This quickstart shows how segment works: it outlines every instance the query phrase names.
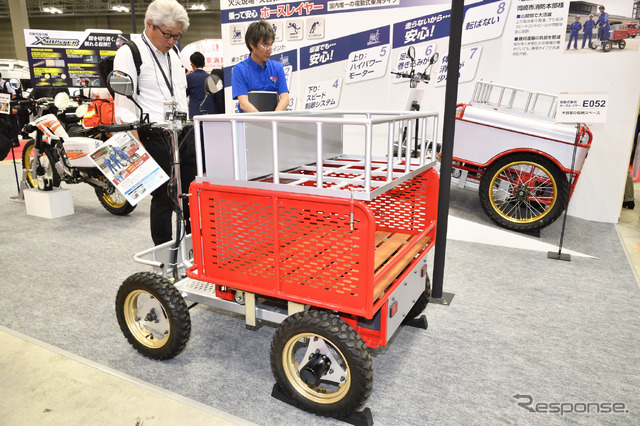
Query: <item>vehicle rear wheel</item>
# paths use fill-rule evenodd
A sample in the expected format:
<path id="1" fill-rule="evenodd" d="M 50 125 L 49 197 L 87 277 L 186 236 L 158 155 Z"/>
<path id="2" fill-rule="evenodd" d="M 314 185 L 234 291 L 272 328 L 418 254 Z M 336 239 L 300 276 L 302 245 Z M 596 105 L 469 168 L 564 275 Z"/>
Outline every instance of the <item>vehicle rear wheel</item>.
<path id="1" fill-rule="evenodd" d="M 271 347 L 271 366 L 275 378 L 285 394 L 300 408 L 323 416 L 338 417 L 350 414 L 362 407 L 371 393 L 373 382 L 373 368 L 370 354 L 364 342 L 357 332 L 336 315 L 322 311 L 305 311 L 290 316 L 280 325 L 274 336 Z"/>
<path id="2" fill-rule="evenodd" d="M 179 354 L 185 347 L 190 337 L 191 325 L 189 312 L 186 303 L 176 288 L 165 278 L 149 272 L 143 272 L 132 275 L 123 282 L 117 294 L 115 307 L 118 322 L 123 333 L 131 345 L 143 355 L 151 359 L 164 360 L 172 358 Z"/>
<path id="3" fill-rule="evenodd" d="M 38 175 L 48 179 L 52 183 L 53 187 L 60 187 L 61 179 L 57 171 L 54 166 L 55 160 L 51 148 L 47 144 L 42 144 L 43 148 L 36 158 L 35 156 L 35 142 L 31 139 L 24 147 L 22 155 L 22 167 L 26 171 L 25 178 L 26 184 L 32 188 L 38 188 Z M 36 175 L 34 176 L 32 172 L 33 163 L 36 162 Z"/>
<path id="4" fill-rule="evenodd" d="M 108 188 L 98 187 L 94 187 L 96 195 L 98 198 L 102 206 L 109 212 L 115 215 L 126 215 L 132 212 L 136 206 L 130 204 L 122 194 L 116 189 L 114 185 L 105 178 L 102 174 L 98 179 L 108 184 Z"/>
<path id="5" fill-rule="evenodd" d="M 516 231 L 524 232 L 537 230 L 545 227 L 554 222 L 568 205 L 570 193 L 570 187 L 566 176 L 555 163 L 544 157 L 530 153 L 516 153 L 499 159 L 487 168 L 480 181 L 479 194 L 481 204 L 485 212 L 493 222 L 504 228 Z"/>
<path id="6" fill-rule="evenodd" d="M 620 40 L 618 43 L 619 50 L 620 49 L 624 49 L 626 46 L 626 41 L 624 40 Z"/>

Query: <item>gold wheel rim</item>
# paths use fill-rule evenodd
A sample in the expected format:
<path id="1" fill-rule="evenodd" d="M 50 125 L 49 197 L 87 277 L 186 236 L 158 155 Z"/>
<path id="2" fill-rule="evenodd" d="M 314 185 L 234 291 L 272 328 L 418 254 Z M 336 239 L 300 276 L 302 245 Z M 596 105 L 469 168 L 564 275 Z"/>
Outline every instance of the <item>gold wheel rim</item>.
<path id="1" fill-rule="evenodd" d="M 24 151 L 23 158 L 25 159 L 24 163 L 24 168 L 26 171 L 26 176 L 29 183 L 32 188 L 37 187 L 37 183 L 33 176 L 31 172 L 33 159 L 33 152 L 36 147 L 32 144 L 25 148 L 25 153 Z"/>
<path id="2" fill-rule="evenodd" d="M 321 404 L 332 404 L 341 401 L 347 394 L 351 385 L 351 376 L 349 366 L 340 350 L 329 341 L 325 339 L 321 336 L 313 333 L 301 333 L 288 340 L 282 351 L 282 362 L 285 375 L 296 391 L 306 399 L 313 402 Z M 344 382 L 337 386 L 336 390 L 327 391 L 326 388 L 323 392 L 323 384 L 318 387 L 307 385 L 301 378 L 298 370 L 300 363 L 295 360 L 296 345 L 305 339 L 307 342 L 316 337 L 323 340 L 330 349 L 334 351 L 334 356 L 343 362 L 346 370 L 345 378 Z"/>
<path id="3" fill-rule="evenodd" d="M 522 224 L 532 223 L 538 221 L 550 213 L 557 201 L 557 183 L 554 177 L 546 168 L 535 162 L 529 161 L 516 161 L 508 164 L 501 168 L 491 179 L 489 187 L 489 197 L 492 208 L 502 218 L 510 222 Z M 527 218 L 518 218 L 508 214 L 516 207 L 525 207 L 527 212 L 534 213 L 537 209 L 532 208 L 531 201 L 523 202 L 525 201 L 516 202 L 516 206 L 506 211 L 494 195 L 496 194 L 495 185 L 498 180 L 506 170 L 518 167 L 516 166 L 523 166 L 532 168 L 528 173 L 522 170 L 514 170 L 518 179 L 525 173 L 532 177 L 528 179 L 522 184 L 532 189 L 526 182 L 532 181 L 534 176 L 540 179 L 544 179 L 546 185 L 545 190 L 551 189 L 551 196 L 546 203 L 538 203 L 541 205 L 547 204 L 538 214 L 532 214 Z M 507 178 L 502 180 L 508 182 L 509 186 L 508 194 L 512 196 L 511 187 L 514 184 Z M 533 190 L 541 190 L 541 187 L 534 187 Z M 543 173 L 535 173 L 538 170 Z M 518 203 L 525 203 L 519 206 Z M 549 197 L 540 197 L 544 199 Z"/>
<path id="4" fill-rule="evenodd" d="M 126 198 L 119 193 L 115 188 L 113 193 L 109 194 L 103 191 L 102 193 L 102 197 L 106 204 L 113 208 L 119 209 L 123 207 L 127 202 Z M 108 182 L 104 176 L 100 176 L 99 179 L 104 182 Z"/>
<path id="5" fill-rule="evenodd" d="M 124 317 L 128 328 L 135 339 L 146 347 L 153 349 L 158 349 L 163 347 L 167 342 L 170 335 L 170 324 L 166 312 L 158 300 L 151 294 L 143 290 L 136 290 L 131 292 L 126 296 L 123 307 L 124 311 Z M 148 322 L 141 318 L 142 308 L 143 306 L 147 312 L 150 308 L 158 309 L 158 325 L 151 328 L 147 326 Z M 164 334 L 161 337 L 159 330 Z"/>

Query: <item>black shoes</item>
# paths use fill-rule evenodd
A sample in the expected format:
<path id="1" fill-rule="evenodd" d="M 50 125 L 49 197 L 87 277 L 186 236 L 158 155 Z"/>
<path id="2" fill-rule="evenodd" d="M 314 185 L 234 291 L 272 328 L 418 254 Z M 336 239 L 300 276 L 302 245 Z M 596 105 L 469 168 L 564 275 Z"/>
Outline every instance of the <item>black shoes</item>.
<path id="1" fill-rule="evenodd" d="M 630 209 L 634 209 L 635 205 L 635 202 L 633 201 L 626 201 L 628 202 L 623 202 L 622 207 L 625 208 Z"/>

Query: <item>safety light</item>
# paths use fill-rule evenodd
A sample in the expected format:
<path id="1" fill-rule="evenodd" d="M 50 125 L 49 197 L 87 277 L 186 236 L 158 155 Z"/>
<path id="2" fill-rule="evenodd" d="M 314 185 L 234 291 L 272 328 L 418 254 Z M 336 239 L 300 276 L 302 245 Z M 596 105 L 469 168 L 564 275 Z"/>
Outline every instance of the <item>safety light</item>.
<path id="1" fill-rule="evenodd" d="M 391 318 L 397 313 L 398 309 L 398 301 L 396 301 L 391 305 L 389 314 L 389 318 Z"/>

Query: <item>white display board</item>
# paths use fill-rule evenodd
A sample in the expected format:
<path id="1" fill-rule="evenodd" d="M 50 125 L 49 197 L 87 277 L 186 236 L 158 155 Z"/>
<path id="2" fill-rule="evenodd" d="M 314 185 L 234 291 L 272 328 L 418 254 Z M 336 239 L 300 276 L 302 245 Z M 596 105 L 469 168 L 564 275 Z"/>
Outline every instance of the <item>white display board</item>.
<path id="1" fill-rule="evenodd" d="M 430 70 L 431 82 L 417 87 L 424 90 L 421 109 L 443 112 L 448 64 L 450 2 L 409 0 L 381 2 L 351 2 L 339 0 L 323 0 L 300 2 L 275 0 L 267 2 L 221 0 L 223 44 L 226 82 L 230 85 L 233 66 L 249 56 L 244 41 L 244 33 L 251 22 L 264 18 L 274 26 L 276 37 L 272 59 L 281 61 L 289 69 L 287 80 L 294 109 L 387 110 L 405 110 L 410 93 L 409 83 L 391 72 L 408 70 L 407 48 L 412 45 L 416 50 L 416 71 L 423 72 L 431 55 L 436 51 L 440 57 Z M 624 50 L 615 45 L 610 52 L 592 48 L 566 50 L 568 40 L 567 23 L 575 18 L 570 12 L 571 2 L 548 2 L 540 0 L 488 0 L 465 2 L 458 94 L 458 103 L 470 102 L 476 81 L 483 80 L 543 93 L 595 93 L 608 95 L 605 121 L 599 121 L 594 114 L 590 125 L 594 141 L 569 207 L 569 214 L 591 220 L 617 223 L 640 98 L 640 81 L 637 77 L 637 67 L 640 62 L 640 38 L 628 38 Z M 612 0 L 605 5 L 611 16 L 631 18 L 633 2 L 626 0 Z M 227 87 L 227 102 L 231 104 L 231 88 Z"/>

